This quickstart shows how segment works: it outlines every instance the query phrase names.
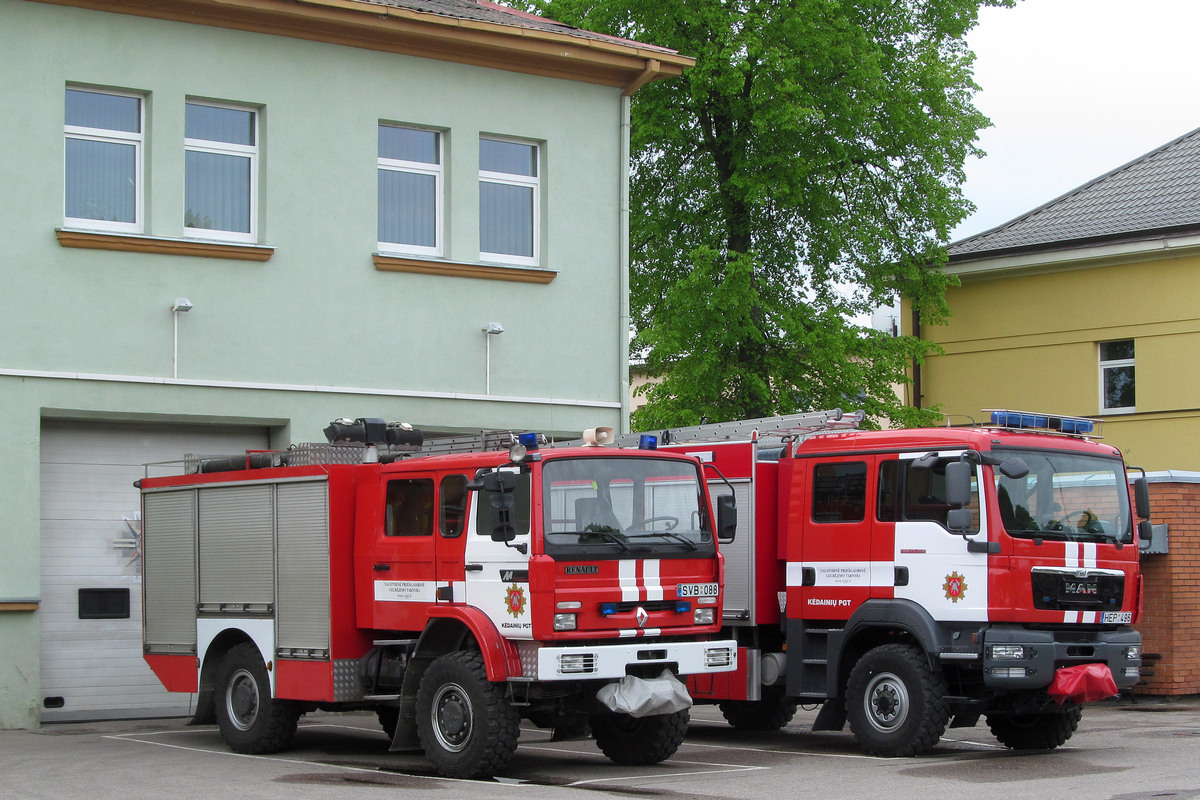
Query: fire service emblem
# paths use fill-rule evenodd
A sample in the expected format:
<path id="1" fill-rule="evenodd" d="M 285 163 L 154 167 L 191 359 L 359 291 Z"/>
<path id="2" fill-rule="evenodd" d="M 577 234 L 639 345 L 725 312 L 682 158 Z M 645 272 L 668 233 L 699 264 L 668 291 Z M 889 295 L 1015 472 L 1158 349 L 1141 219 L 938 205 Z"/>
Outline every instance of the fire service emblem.
<path id="1" fill-rule="evenodd" d="M 525 612 L 526 600 L 524 588 L 515 584 L 508 586 L 505 601 L 506 611 L 514 618 L 519 617 Z"/>
<path id="2" fill-rule="evenodd" d="M 942 587 L 945 593 L 945 598 L 951 600 L 954 604 L 964 597 L 968 587 L 964 576 L 955 571 L 946 577 L 945 581 Z"/>

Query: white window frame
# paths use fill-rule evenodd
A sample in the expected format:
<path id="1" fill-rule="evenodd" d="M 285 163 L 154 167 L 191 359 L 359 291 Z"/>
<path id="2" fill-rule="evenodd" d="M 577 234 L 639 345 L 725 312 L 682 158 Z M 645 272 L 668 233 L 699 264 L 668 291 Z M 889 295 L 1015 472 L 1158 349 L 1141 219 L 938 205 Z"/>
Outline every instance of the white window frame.
<path id="1" fill-rule="evenodd" d="M 1136 412 L 1136 406 L 1105 407 L 1105 374 L 1108 369 L 1123 367 L 1132 367 L 1134 371 L 1134 385 L 1136 394 L 1136 341 L 1131 338 L 1127 339 L 1105 341 L 1097 344 L 1097 350 L 1099 369 L 1099 404 L 1100 412 L 1114 414 L 1132 413 Z M 1135 347 L 1135 358 L 1103 360 L 1103 345 L 1115 343 L 1129 340 Z"/>
<path id="2" fill-rule="evenodd" d="M 483 251 L 481 244 L 480 261 L 523 266 L 540 266 L 540 236 L 541 214 L 540 188 L 543 166 L 541 162 L 542 154 L 542 145 L 534 141 L 503 136 L 481 135 L 480 140 L 487 140 L 513 143 L 532 147 L 534 151 L 534 162 L 537 174 L 533 176 L 526 176 L 517 174 L 479 170 L 479 183 L 492 183 L 532 188 L 532 257 Z"/>
<path id="3" fill-rule="evenodd" d="M 435 243 L 433 247 L 404 243 L 377 241 L 377 247 L 380 253 L 424 256 L 441 258 L 444 254 L 444 225 L 445 215 L 444 192 L 444 148 L 445 136 L 442 130 L 414 125 L 380 122 L 378 127 L 398 128 L 435 133 L 437 145 L 437 164 L 399 159 L 385 158 L 377 153 L 377 171 L 389 171 L 432 176 L 435 181 L 435 223 L 434 227 Z M 378 232 L 378 218 L 376 228 Z"/>
<path id="4" fill-rule="evenodd" d="M 118 233 L 142 233 L 144 224 L 144 158 L 146 97 L 141 93 L 106 90 L 86 86 L 66 85 L 65 90 L 132 98 L 138 101 L 139 120 L 137 133 L 64 124 L 63 157 L 63 210 L 64 226 Z M 127 223 L 68 216 L 66 211 L 67 193 L 67 143 L 70 139 L 132 145 L 135 152 L 135 172 L 134 221 Z"/>
<path id="5" fill-rule="evenodd" d="M 254 145 L 247 145 L 184 137 L 184 154 L 189 151 L 249 158 L 249 232 L 191 227 L 183 220 L 184 235 L 188 238 L 246 243 L 258 243 L 259 191 L 259 144 L 261 140 L 260 116 L 259 109 L 251 106 L 209 101 L 189 98 L 185 102 L 184 111 L 190 105 L 220 108 L 250 113 L 253 120 Z M 184 167 L 184 185 L 185 199 L 187 175 Z M 186 214 L 186 198 L 184 204 Z"/>

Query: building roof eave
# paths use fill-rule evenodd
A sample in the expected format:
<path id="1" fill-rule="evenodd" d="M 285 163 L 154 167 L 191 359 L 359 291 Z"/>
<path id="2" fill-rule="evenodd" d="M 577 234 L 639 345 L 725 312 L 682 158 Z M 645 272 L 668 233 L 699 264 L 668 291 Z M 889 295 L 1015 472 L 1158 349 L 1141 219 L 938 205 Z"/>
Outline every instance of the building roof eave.
<path id="1" fill-rule="evenodd" d="M 1159 232 L 1155 235 L 1083 242 L 1063 242 L 1039 247 L 968 254 L 951 257 L 944 269 L 965 281 L 1004 278 L 1025 275 L 1080 270 L 1200 254 L 1200 229 L 1189 228 L 1175 232 Z"/>
<path id="2" fill-rule="evenodd" d="M 574 34 L 566 25 L 559 31 L 462 18 L 362 0 L 30 0 L 37 2 L 302 39 L 615 87 L 630 93 L 648 82 L 677 76 L 696 62 L 671 50 L 613 37 Z"/>

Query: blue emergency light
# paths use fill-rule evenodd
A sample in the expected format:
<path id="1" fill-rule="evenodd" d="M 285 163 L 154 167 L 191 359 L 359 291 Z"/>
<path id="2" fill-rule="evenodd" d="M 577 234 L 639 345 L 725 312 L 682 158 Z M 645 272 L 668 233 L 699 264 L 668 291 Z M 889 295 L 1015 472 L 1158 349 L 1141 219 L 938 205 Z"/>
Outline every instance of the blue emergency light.
<path id="1" fill-rule="evenodd" d="M 519 444 L 525 447 L 527 451 L 534 451 L 539 449 L 539 435 L 535 432 L 525 432 L 518 434 L 517 439 Z"/>
<path id="2" fill-rule="evenodd" d="M 616 613 L 617 609 L 617 604 L 613 602 L 603 602 L 605 603 L 600 603 L 599 608 L 600 613 L 604 616 L 610 616 Z"/>
<path id="3" fill-rule="evenodd" d="M 1093 419 L 1005 410 L 990 410 L 992 425 L 1003 428 L 1027 430 L 1047 430 L 1076 435 L 1092 435 L 1097 425 Z"/>
<path id="4" fill-rule="evenodd" d="M 641 434 L 639 440 L 639 449 L 644 450 L 656 450 L 658 441 L 657 436 L 649 434 Z"/>

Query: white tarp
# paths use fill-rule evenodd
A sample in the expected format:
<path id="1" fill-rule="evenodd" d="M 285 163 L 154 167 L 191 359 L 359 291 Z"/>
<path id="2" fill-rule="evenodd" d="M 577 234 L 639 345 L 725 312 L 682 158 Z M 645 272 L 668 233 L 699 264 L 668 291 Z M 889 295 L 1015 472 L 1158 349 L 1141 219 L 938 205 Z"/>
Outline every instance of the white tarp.
<path id="1" fill-rule="evenodd" d="M 692 700 L 685 686 L 667 669 L 658 678 L 648 679 L 626 676 L 616 683 L 607 684 L 598 691 L 597 697 L 606 707 L 615 712 L 628 714 L 636 718 L 674 713 L 692 707 Z"/>

